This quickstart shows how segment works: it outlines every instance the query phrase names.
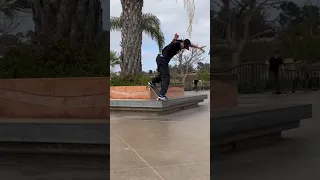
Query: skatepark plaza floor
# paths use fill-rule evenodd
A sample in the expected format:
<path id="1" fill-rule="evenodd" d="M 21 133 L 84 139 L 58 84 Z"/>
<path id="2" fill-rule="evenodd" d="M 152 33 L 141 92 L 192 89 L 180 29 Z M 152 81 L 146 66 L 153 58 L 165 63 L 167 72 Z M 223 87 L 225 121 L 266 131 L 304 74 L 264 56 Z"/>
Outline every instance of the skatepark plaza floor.
<path id="1" fill-rule="evenodd" d="M 130 116 L 119 113 L 115 113 L 111 114 L 111 127 L 110 140 L 111 144 L 110 155 L 110 180 L 126 180 L 130 179 L 141 180 L 191 180 L 195 179 L 210 180 L 210 122 L 209 97 L 198 107 L 189 109 L 163 116 Z M 209 91 L 205 92 L 186 92 L 186 95 L 199 94 L 209 94 Z"/>

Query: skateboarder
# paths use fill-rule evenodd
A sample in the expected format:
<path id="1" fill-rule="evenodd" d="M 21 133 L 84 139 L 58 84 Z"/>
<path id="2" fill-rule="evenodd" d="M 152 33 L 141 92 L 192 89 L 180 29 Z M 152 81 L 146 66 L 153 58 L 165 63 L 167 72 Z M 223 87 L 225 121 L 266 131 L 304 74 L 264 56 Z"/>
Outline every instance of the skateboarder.
<path id="1" fill-rule="evenodd" d="M 279 76 L 280 66 L 282 70 L 282 72 L 284 72 L 284 68 L 283 64 L 284 64 L 283 60 L 280 56 L 278 51 L 276 51 L 274 56 L 270 58 L 267 62 L 268 67 L 270 75 L 274 76 L 273 77 L 273 83 L 275 87 L 276 91 L 275 93 L 277 94 L 281 94 L 280 89 L 280 81 Z"/>
<path id="2" fill-rule="evenodd" d="M 151 80 L 148 84 L 151 88 L 155 88 L 156 84 L 157 83 L 161 83 L 161 88 L 160 93 L 158 97 L 158 100 L 165 100 L 167 99 L 166 95 L 170 82 L 169 63 L 171 59 L 183 49 L 185 49 L 189 50 L 189 47 L 194 48 L 201 49 L 199 50 L 205 51 L 202 49 L 206 46 L 199 47 L 195 45 L 191 44 L 190 40 L 188 39 L 182 40 L 178 40 L 179 36 L 176 32 L 173 41 L 163 49 L 161 54 L 158 54 L 157 58 L 156 59 L 158 75 Z"/>

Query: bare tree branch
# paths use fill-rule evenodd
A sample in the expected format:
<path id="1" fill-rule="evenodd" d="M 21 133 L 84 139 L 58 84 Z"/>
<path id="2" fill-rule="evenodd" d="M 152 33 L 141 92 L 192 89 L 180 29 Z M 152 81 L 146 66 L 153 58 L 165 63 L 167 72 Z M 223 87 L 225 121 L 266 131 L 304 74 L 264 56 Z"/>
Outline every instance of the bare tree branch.
<path id="1" fill-rule="evenodd" d="M 224 25 L 224 30 L 225 34 L 224 39 L 224 43 L 216 43 L 214 48 L 225 47 L 232 53 L 232 60 L 234 65 L 241 63 L 240 55 L 243 49 L 246 45 L 248 41 L 252 39 L 267 33 L 275 32 L 269 28 L 261 26 L 264 30 L 253 35 L 250 31 L 253 20 L 252 19 L 256 13 L 260 13 L 261 18 L 266 14 L 268 9 L 273 8 L 281 3 L 281 0 L 215 0 L 218 4 L 222 3 L 224 8 L 221 8 L 220 16 L 214 20 Z M 215 20 L 220 18 L 221 21 Z M 257 32 L 262 30 L 256 29 Z M 233 8 L 230 6 L 236 6 Z"/>
<path id="2" fill-rule="evenodd" d="M 193 66 L 198 64 L 198 62 L 202 62 L 205 58 L 203 56 L 205 53 L 202 51 L 198 49 L 193 48 L 189 50 L 191 51 L 189 52 L 185 50 L 182 50 L 178 55 L 173 58 L 173 62 L 178 66 L 183 83 L 184 84 L 186 79 L 190 72 L 189 71 L 190 67 L 194 67 Z"/>

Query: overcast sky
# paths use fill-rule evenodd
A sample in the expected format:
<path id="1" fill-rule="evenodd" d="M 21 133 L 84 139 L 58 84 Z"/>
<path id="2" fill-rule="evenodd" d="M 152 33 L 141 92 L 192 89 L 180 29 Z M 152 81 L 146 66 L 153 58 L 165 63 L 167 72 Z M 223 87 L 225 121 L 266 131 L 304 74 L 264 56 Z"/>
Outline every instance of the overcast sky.
<path id="1" fill-rule="evenodd" d="M 205 51 L 209 52 L 210 46 L 210 0 L 195 0 L 196 11 L 195 12 L 195 21 L 193 25 L 192 37 L 188 37 L 187 27 L 188 29 L 188 19 L 187 12 L 184 8 L 183 0 L 145 0 L 144 2 L 143 13 L 151 13 L 155 15 L 160 19 L 161 23 L 161 28 L 164 34 L 165 38 L 165 44 L 167 45 L 172 39 L 175 33 L 179 34 L 181 38 L 190 38 L 192 43 L 198 43 L 201 45 L 206 45 Z M 158 48 L 156 43 L 150 38 L 146 35 L 143 35 L 142 56 L 143 71 L 154 70 L 156 69 L 156 64 L 155 59 L 158 53 Z M 121 39 L 120 32 L 110 32 L 110 42 L 111 50 L 116 50 L 114 51 L 120 52 L 120 45 Z M 110 4 L 111 8 L 110 13 L 111 16 L 120 16 L 122 10 L 120 0 L 110 0 Z M 209 62 L 209 56 L 206 52 L 206 62 Z"/>

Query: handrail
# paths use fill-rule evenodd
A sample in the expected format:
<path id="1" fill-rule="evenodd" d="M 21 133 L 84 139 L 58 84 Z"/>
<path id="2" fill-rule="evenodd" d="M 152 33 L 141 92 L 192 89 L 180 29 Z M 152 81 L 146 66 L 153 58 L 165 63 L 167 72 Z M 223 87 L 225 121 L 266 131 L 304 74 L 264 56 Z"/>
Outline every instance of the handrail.
<path id="1" fill-rule="evenodd" d="M 233 74 L 237 76 L 237 80 L 239 92 L 254 93 L 272 90 L 272 76 L 269 72 L 266 64 L 262 63 L 251 62 L 247 63 L 231 68 L 227 69 L 217 70 L 212 69 L 211 75 L 224 73 Z M 289 89 L 294 91 L 297 90 L 305 89 L 320 90 L 320 70 L 314 69 L 298 69 L 294 70 L 290 69 L 285 69 L 284 73 L 280 72 L 280 80 L 282 88 L 287 90 Z"/>

